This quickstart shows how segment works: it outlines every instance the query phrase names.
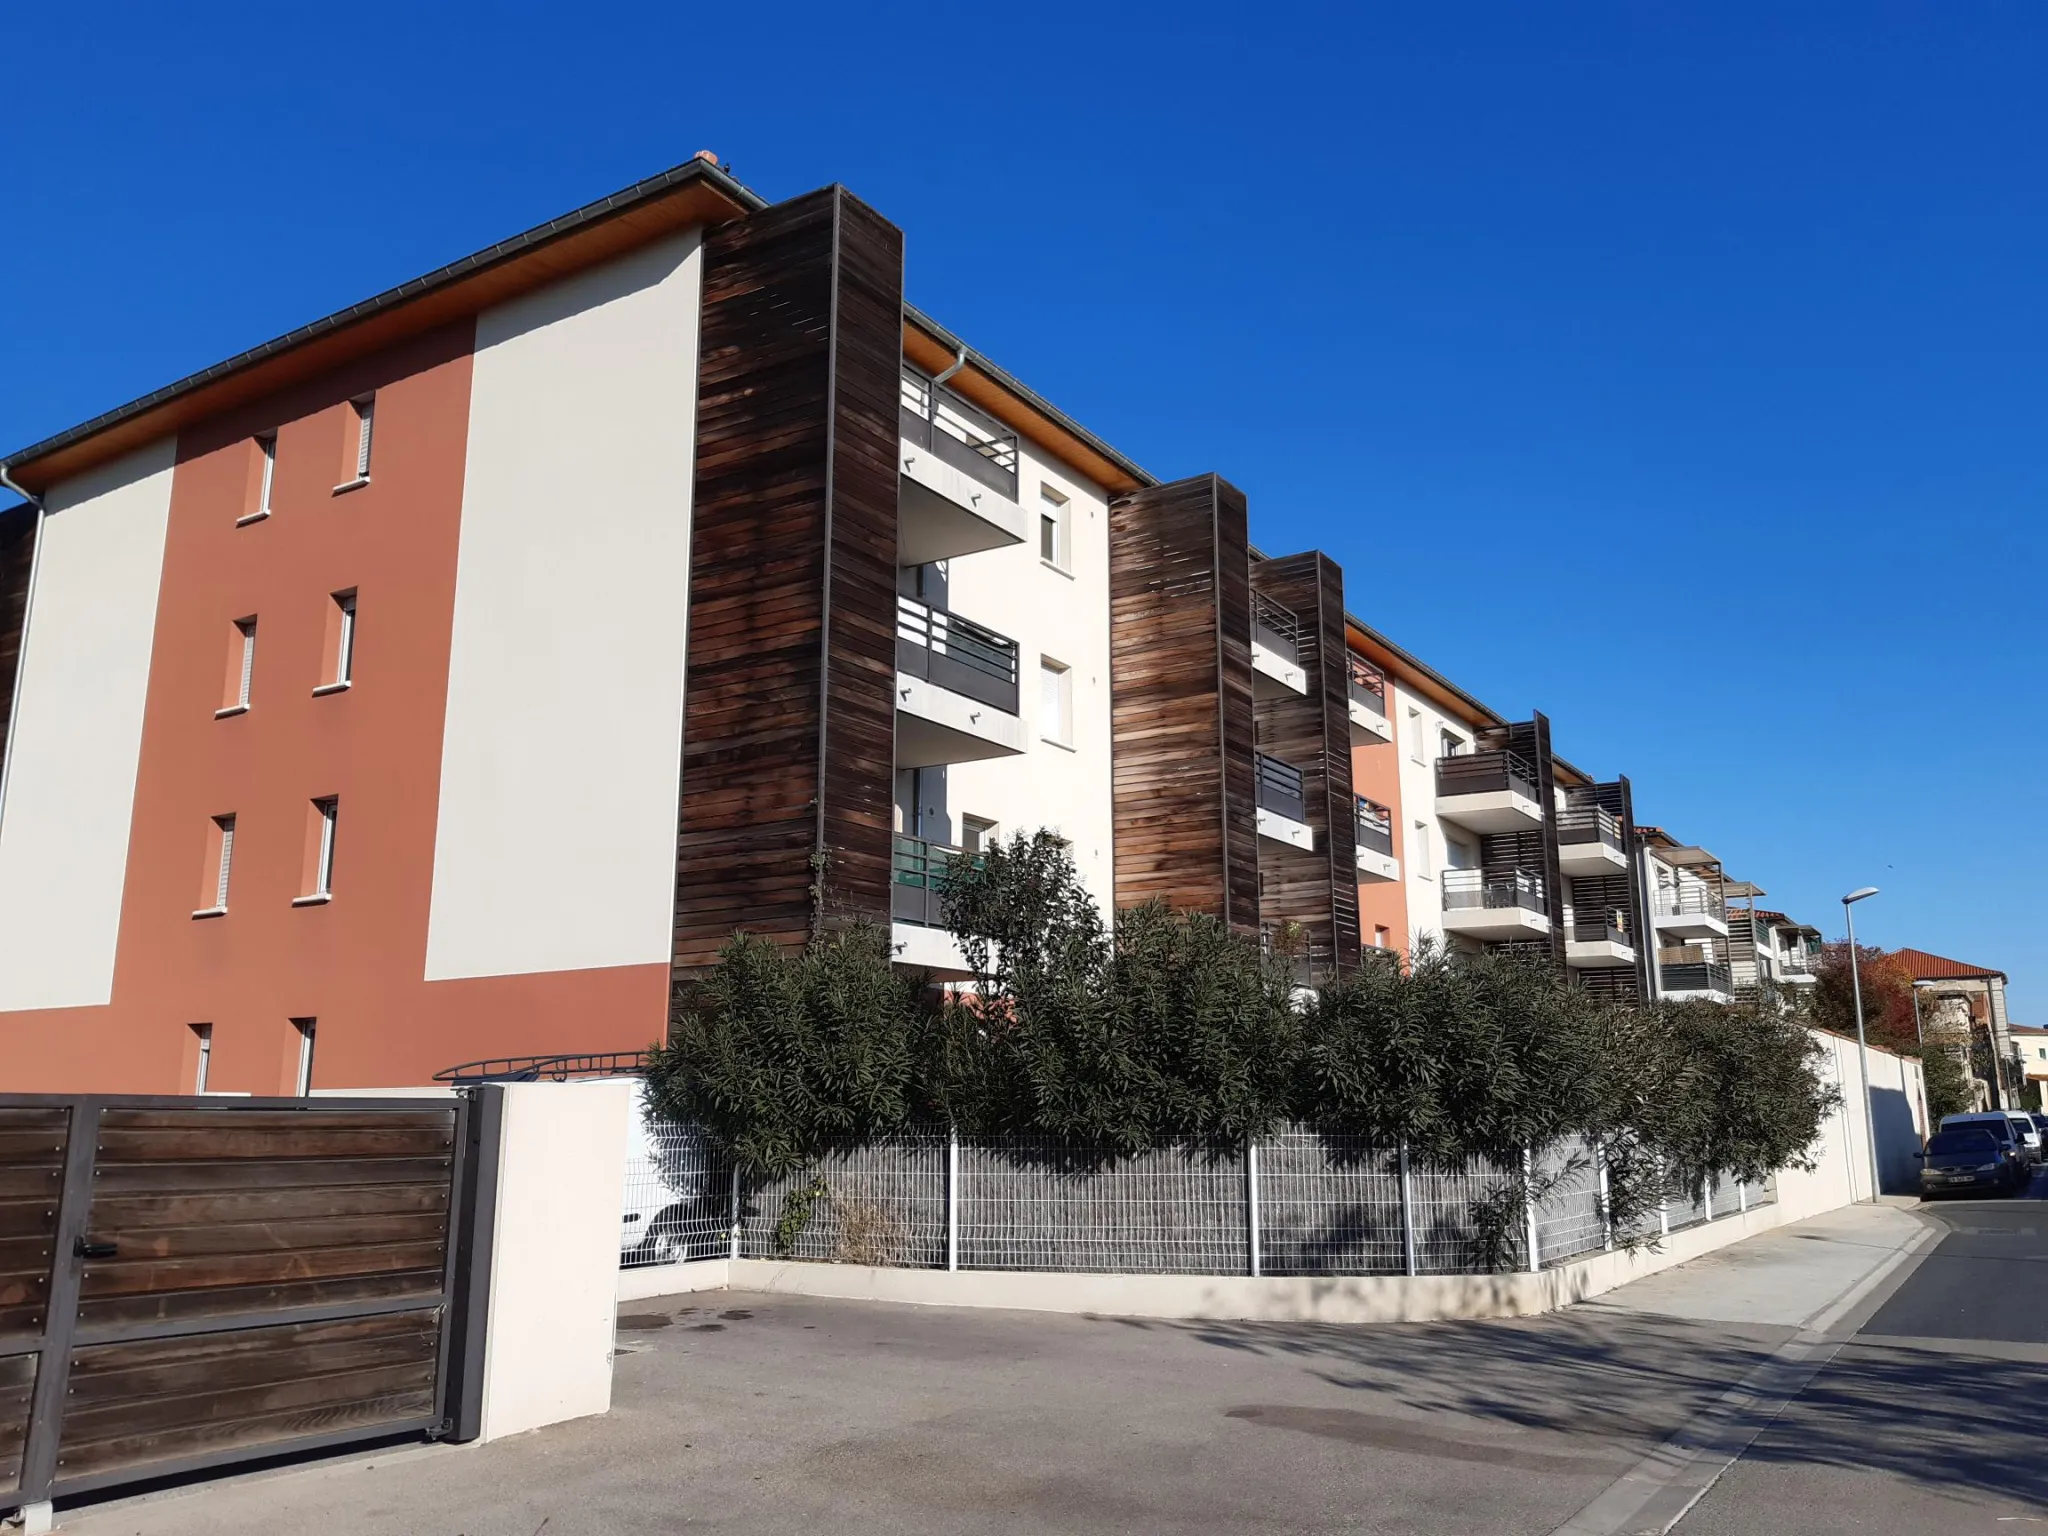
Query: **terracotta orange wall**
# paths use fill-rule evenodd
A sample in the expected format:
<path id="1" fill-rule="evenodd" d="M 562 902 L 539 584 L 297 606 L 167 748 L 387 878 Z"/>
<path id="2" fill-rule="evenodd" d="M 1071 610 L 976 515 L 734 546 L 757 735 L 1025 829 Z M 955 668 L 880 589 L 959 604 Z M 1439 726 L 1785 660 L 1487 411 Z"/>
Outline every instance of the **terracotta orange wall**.
<path id="1" fill-rule="evenodd" d="M 315 1087 L 405 1085 L 459 1061 L 495 1055 L 637 1049 L 662 1034 L 669 977 L 664 965 L 432 982 L 423 980 L 475 328 L 465 321 L 186 433 L 178 446 L 111 1003 L 105 1007 L 1 1015 L 9 1044 L 0 1089 L 191 1092 L 198 1054 L 192 1023 L 212 1025 L 211 1089 L 265 1094 L 291 1090 L 299 1051 L 293 1017 L 317 1018 Z M 310 801 L 339 797 L 332 902 L 300 907 Z M 332 592 L 358 590 L 353 688 L 319 698 Z M 253 613 L 259 625 L 249 712 L 218 720 L 231 621 Z M 210 819 L 230 812 L 238 818 L 227 915 L 198 919 Z M 370 484 L 339 495 L 333 488 L 354 463 L 352 398 L 377 392 Z M 237 528 L 252 503 L 253 433 L 279 432 L 270 518 Z M 548 700 L 534 699 L 534 729 L 550 729 Z"/>
<path id="2" fill-rule="evenodd" d="M 1394 858 L 1402 861 L 1403 880 L 1363 882 L 1359 887 L 1360 934 L 1362 946 L 1371 947 L 1376 926 L 1389 929 L 1387 947 L 1406 954 L 1410 943 L 1406 903 L 1405 820 L 1402 809 L 1397 742 L 1375 742 L 1351 747 L 1353 783 L 1356 793 L 1387 807 L 1393 812 L 1392 842 Z M 1397 720 L 1395 682 L 1387 680 L 1388 719 Z"/>

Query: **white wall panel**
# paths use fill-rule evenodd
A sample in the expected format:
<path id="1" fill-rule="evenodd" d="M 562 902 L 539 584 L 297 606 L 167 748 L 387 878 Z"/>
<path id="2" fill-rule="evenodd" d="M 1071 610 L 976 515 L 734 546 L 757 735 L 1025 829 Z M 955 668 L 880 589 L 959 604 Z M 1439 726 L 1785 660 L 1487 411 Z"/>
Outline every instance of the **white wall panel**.
<path id="1" fill-rule="evenodd" d="M 478 318 L 426 969 L 429 979 L 666 962 L 670 951 L 692 490 L 700 272 L 699 237 L 692 231 L 488 312 Z"/>
<path id="2" fill-rule="evenodd" d="M 0 1011 L 107 1004 L 111 994 L 175 459 L 176 439 L 167 439 L 53 489 L 48 496 L 4 807 L 0 805 Z"/>

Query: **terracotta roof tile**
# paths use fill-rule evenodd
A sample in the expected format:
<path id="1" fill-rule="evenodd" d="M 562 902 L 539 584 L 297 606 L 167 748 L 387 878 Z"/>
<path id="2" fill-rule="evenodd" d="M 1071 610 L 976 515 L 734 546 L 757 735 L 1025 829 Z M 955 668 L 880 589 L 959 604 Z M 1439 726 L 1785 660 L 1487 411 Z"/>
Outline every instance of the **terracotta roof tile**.
<path id="1" fill-rule="evenodd" d="M 1915 980 L 2007 979 L 2003 972 L 1935 955 L 1915 949 L 1907 948 L 1897 951 L 1897 955 L 1910 967 Z"/>

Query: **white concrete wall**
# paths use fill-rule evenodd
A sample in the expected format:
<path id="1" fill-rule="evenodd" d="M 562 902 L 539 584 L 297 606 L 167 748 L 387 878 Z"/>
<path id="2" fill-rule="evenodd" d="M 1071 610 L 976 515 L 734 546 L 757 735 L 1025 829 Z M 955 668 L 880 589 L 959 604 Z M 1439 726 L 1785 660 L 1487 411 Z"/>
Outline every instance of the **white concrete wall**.
<path id="1" fill-rule="evenodd" d="M 996 820 L 1005 839 L 1013 832 L 1049 829 L 1069 838 L 1082 879 L 1108 912 L 1113 899 L 1109 681 L 1108 665 L 1109 581 L 1107 497 L 1102 489 L 1035 453 L 1027 442 L 1020 453 L 1019 500 L 1029 518 L 1028 542 L 949 561 L 949 605 L 955 612 L 1009 636 L 1019 644 L 1020 698 L 1027 750 L 1019 756 L 952 765 L 948 771 L 949 842 L 959 842 L 962 814 Z M 1042 655 L 1067 664 L 1071 671 L 1074 716 L 1071 749 L 1041 739 L 1039 668 Z M 1054 569 L 1039 558 L 1038 519 L 1043 484 L 1068 497 L 1069 572 Z"/>
<path id="2" fill-rule="evenodd" d="M 492 1248 L 481 1439 L 489 1440 L 564 1420 L 603 1413 L 609 1409 L 628 1122 L 635 1109 L 635 1084 L 613 1080 L 579 1083 L 506 1085 Z"/>
<path id="3" fill-rule="evenodd" d="M 1855 1042 L 1821 1031 L 1812 1032 L 1823 1048 L 1819 1071 L 1842 1091 L 1843 1107 L 1828 1118 L 1816 1145 L 1818 1166 L 1812 1173 L 1789 1168 L 1778 1175 L 1779 1199 L 1800 1218 L 1871 1197 L 1870 1155 L 1866 1138 L 1869 1121 Z M 1917 1191 L 1919 1164 L 1913 1156 L 1926 1132 L 1920 1064 L 1875 1048 L 1868 1052 L 1871 1085 L 1878 1110 L 1877 1160 L 1883 1193 L 1907 1194 Z"/>
<path id="4" fill-rule="evenodd" d="M 0 828 L 0 1011 L 107 1004 L 111 993 L 176 452 L 172 437 L 54 488 L 48 495 Z"/>
<path id="5" fill-rule="evenodd" d="M 1399 761 L 1404 884 L 1406 892 L 1411 946 L 1428 937 L 1443 942 L 1442 872 L 1453 865 L 1452 839 L 1477 850 L 1478 835 L 1459 828 L 1448 828 L 1436 817 L 1435 767 L 1444 730 L 1450 730 L 1468 742 L 1475 734 L 1471 724 L 1443 710 L 1418 691 L 1389 678 L 1389 718 L 1395 729 L 1394 747 Z M 1419 758 L 1415 750 L 1415 725 L 1420 719 L 1423 750 Z M 1416 855 L 1418 840 L 1427 840 L 1429 857 L 1426 863 Z"/>
<path id="6" fill-rule="evenodd" d="M 684 675 L 701 263 L 698 234 L 688 232 L 485 313 L 478 318 L 427 953 L 428 980 L 664 962 L 669 958 Z"/>

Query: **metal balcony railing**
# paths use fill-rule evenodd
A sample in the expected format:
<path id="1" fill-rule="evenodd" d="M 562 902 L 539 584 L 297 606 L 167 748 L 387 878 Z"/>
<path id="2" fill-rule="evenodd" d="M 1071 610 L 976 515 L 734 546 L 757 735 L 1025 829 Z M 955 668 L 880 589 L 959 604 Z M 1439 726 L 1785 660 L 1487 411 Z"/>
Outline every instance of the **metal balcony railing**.
<path id="1" fill-rule="evenodd" d="M 1658 952 L 1659 975 L 1664 992 L 1709 990 L 1730 993 L 1733 986 L 1733 974 L 1730 965 L 1712 958 L 1712 952 L 1698 944 L 1661 947 Z"/>
<path id="2" fill-rule="evenodd" d="M 1531 799 L 1539 799 L 1536 769 L 1517 753 L 1504 749 L 1468 747 L 1458 752 L 1438 758 L 1435 770 L 1438 797 L 1510 790 Z"/>
<path id="3" fill-rule="evenodd" d="M 1676 888 L 1662 887 L 1654 891 L 1652 898 L 1652 911 L 1659 916 L 1702 915 L 1722 920 L 1727 919 L 1725 900 L 1719 891 L 1696 885 L 1687 885 Z"/>
<path id="4" fill-rule="evenodd" d="M 923 374 L 906 366 L 902 371 L 900 402 L 900 429 L 904 437 L 1014 501 L 1018 494 L 1018 436 Z"/>
<path id="5" fill-rule="evenodd" d="M 1601 913 L 1584 914 L 1568 913 L 1570 940 L 1585 943 L 1610 943 L 1626 946 L 1632 943 L 1628 930 L 1626 912 L 1618 907 Z"/>
<path id="6" fill-rule="evenodd" d="M 1781 958 L 1781 973 L 1787 978 L 1809 978 L 1814 975 L 1815 958 L 1809 951 L 1799 950 L 1785 953 Z"/>
<path id="7" fill-rule="evenodd" d="M 1541 876 L 1526 873 L 1492 874 L 1479 870 L 1447 870 L 1443 876 L 1443 903 L 1446 910 L 1520 908 L 1539 913 L 1546 912 L 1544 881 Z"/>
<path id="8" fill-rule="evenodd" d="M 1384 718 L 1387 713 L 1385 675 L 1376 667 L 1352 653 L 1348 658 L 1348 696 L 1351 701 Z"/>
<path id="9" fill-rule="evenodd" d="M 1624 851 L 1621 825 L 1618 818 L 1601 806 L 1569 806 L 1557 816 L 1558 840 L 1560 844 L 1601 843 L 1619 852 Z"/>
<path id="10" fill-rule="evenodd" d="M 1019 709 L 1018 646 L 1011 638 L 944 610 L 901 595 L 897 599 L 897 665 L 899 670 L 1014 715 Z"/>
<path id="11" fill-rule="evenodd" d="M 1255 590 L 1252 594 L 1254 640 L 1291 661 L 1299 659 L 1299 620 L 1292 611 Z"/>
<path id="12" fill-rule="evenodd" d="M 1355 796 L 1356 846 L 1392 856 L 1392 813 L 1390 809 L 1362 796 Z"/>
<path id="13" fill-rule="evenodd" d="M 1256 803 L 1258 807 L 1298 822 L 1306 822 L 1303 773 L 1286 762 L 1261 754 L 1256 754 Z"/>
<path id="14" fill-rule="evenodd" d="M 944 897 L 954 870 L 973 866 L 980 858 L 955 847 L 901 834 L 894 836 L 892 860 L 892 916 L 895 921 L 921 926 L 940 927 L 945 925 Z"/>

